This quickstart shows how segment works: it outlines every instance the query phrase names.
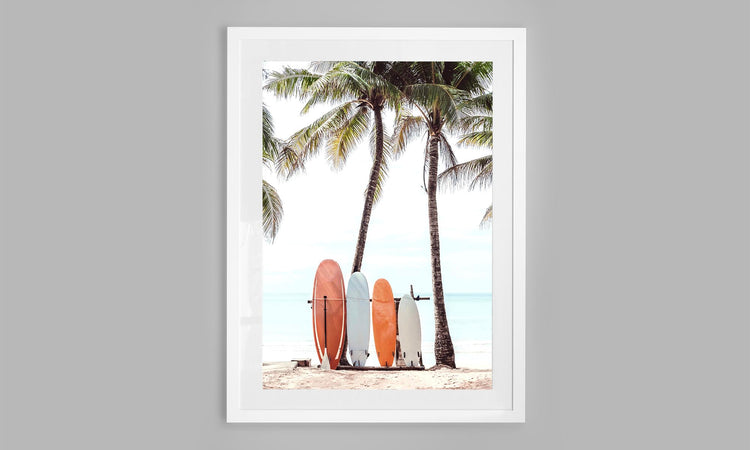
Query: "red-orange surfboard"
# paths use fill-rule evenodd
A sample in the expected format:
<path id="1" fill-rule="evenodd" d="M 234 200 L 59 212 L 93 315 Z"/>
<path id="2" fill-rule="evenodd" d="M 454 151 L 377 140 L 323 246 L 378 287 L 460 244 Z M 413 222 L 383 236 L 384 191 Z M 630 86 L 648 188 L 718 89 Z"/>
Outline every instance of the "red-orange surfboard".
<path id="1" fill-rule="evenodd" d="M 314 340 L 319 359 L 323 365 L 324 353 L 328 356 L 331 370 L 335 370 L 343 353 L 343 346 L 346 329 L 346 309 L 344 281 L 339 264 L 333 260 L 327 259 L 320 263 L 314 279 L 312 310 Z"/>
<path id="2" fill-rule="evenodd" d="M 372 303 L 372 315 L 373 335 L 379 363 L 381 366 L 388 367 L 393 366 L 396 349 L 396 328 L 397 320 L 393 292 L 391 287 L 387 280 L 383 279 L 378 279 L 375 283 L 373 288 Z"/>

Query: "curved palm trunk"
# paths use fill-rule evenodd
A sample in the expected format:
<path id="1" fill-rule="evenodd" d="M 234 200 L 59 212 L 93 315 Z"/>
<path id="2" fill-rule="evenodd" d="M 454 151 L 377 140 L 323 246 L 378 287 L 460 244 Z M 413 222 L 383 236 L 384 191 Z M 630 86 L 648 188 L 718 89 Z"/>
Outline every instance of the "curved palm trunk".
<path id="1" fill-rule="evenodd" d="M 374 196 L 381 167 L 383 156 L 384 137 L 381 108 L 373 108 L 376 134 L 375 153 L 369 179 L 369 182 L 365 197 L 365 201 L 361 221 L 357 244 L 352 269 L 352 273 L 360 271 L 365 247 L 366 239 L 373 203 Z"/>
<path id="2" fill-rule="evenodd" d="M 383 157 L 384 136 L 382 118 L 382 108 L 373 108 L 376 134 L 375 153 L 369 179 L 368 187 L 365 195 L 365 199 L 354 260 L 351 273 L 360 271 L 362 262 L 374 197 Z M 348 340 L 345 334 L 343 346 L 343 355 L 338 365 L 348 366 L 350 364 L 347 357 L 348 347 Z"/>
<path id="3" fill-rule="evenodd" d="M 431 136 L 429 146 L 429 161 L 427 191 L 428 195 L 428 208 L 431 254 L 435 330 L 434 351 L 437 365 L 446 365 L 455 369 L 455 355 L 446 315 L 442 281 L 437 204 L 436 196 L 437 192 L 438 154 L 439 137 Z"/>

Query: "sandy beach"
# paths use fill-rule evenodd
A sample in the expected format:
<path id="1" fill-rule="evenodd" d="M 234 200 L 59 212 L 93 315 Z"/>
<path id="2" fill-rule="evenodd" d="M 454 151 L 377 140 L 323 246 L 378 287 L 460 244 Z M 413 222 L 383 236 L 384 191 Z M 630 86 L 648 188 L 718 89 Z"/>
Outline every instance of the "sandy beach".
<path id="1" fill-rule="evenodd" d="M 372 390 L 389 389 L 492 389 L 492 371 L 485 369 L 460 369 L 439 368 L 422 370 L 388 371 L 365 371 L 345 370 L 325 371 L 315 367 L 295 367 L 294 363 L 279 362 L 281 363 L 263 363 L 263 389 L 367 389 Z"/>

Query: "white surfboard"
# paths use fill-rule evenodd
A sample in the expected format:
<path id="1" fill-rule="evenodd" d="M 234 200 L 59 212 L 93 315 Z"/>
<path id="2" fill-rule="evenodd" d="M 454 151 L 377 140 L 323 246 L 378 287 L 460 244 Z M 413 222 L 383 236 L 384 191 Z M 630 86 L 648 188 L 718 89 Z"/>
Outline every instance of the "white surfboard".
<path id="1" fill-rule="evenodd" d="M 398 329 L 400 344 L 401 355 L 407 367 L 422 367 L 421 331 L 421 326 L 418 309 L 415 301 L 410 294 L 405 294 L 401 296 L 398 312 Z"/>
<path id="2" fill-rule="evenodd" d="M 370 296 L 366 278 L 361 272 L 356 272 L 351 275 L 348 284 L 346 294 L 347 324 L 347 333 L 349 352 L 352 366 L 364 366 L 369 354 L 370 326 Z"/>

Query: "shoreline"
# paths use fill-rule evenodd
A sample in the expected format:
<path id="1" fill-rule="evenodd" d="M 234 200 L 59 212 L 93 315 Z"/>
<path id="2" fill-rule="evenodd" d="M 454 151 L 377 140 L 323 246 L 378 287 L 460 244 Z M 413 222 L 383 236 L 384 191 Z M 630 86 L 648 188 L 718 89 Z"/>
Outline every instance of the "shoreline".
<path id="1" fill-rule="evenodd" d="M 295 362 L 264 362 L 262 371 L 263 389 L 286 389 L 290 390 L 305 389 L 334 390 L 412 390 L 416 389 L 483 390 L 492 389 L 492 369 L 486 369 L 433 367 L 422 370 L 325 370 L 315 367 L 298 367 Z"/>

